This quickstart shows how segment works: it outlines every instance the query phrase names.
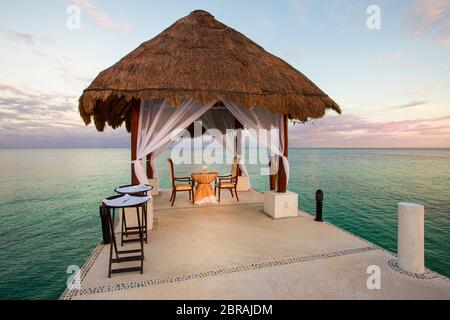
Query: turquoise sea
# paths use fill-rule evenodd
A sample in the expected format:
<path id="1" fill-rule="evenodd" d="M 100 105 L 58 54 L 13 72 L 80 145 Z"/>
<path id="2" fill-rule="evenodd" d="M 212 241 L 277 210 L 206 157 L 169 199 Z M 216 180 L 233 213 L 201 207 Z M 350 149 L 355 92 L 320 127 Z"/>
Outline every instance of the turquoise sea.
<path id="1" fill-rule="evenodd" d="M 66 271 L 69 265 L 82 265 L 101 238 L 98 210 L 99 201 L 105 197 L 114 194 L 113 187 L 129 183 L 130 166 L 128 149 L 34 149 L 12 150 L 0 149 L 0 299 L 57 299 L 65 288 L 68 275 Z M 426 266 L 438 272 L 450 277 L 450 149 L 289 149 L 291 174 L 289 189 L 299 193 L 300 208 L 311 213 L 315 212 L 314 193 L 319 188 L 325 192 L 324 218 L 329 221 L 353 233 L 369 240 L 391 251 L 396 252 L 396 206 L 399 201 L 412 201 L 426 205 Z M 260 175 L 260 167 L 250 164 L 249 170 L 253 187 L 261 191 L 268 190 L 268 177 Z M 163 155 L 158 161 L 160 177 L 167 177 L 167 167 Z M 179 171 L 192 172 L 192 167 L 177 167 Z M 229 166 L 218 166 L 218 171 L 229 172 Z M 161 182 L 163 188 L 169 186 L 167 178 Z"/>

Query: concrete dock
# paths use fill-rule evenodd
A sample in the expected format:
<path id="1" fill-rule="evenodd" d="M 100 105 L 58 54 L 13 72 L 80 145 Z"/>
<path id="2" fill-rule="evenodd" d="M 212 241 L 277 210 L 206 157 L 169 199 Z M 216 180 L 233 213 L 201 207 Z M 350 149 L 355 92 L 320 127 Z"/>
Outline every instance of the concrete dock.
<path id="1" fill-rule="evenodd" d="M 173 209 L 169 203 L 170 192 L 164 190 L 154 198 L 153 207 L 155 221 L 154 230 L 149 233 L 149 242 L 145 246 L 144 274 L 130 273 L 107 276 L 109 252 L 109 246 L 99 245 L 82 268 L 80 289 L 66 290 L 60 299 L 450 299 L 450 280 L 427 269 L 425 274 L 412 274 L 399 269 L 396 256 L 331 224 L 315 222 L 312 216 L 300 211 L 298 217 L 278 220 L 268 217 L 263 211 L 263 195 L 257 191 L 241 192 L 239 203 L 225 192 L 220 205 L 194 206 L 188 201 L 187 195 L 180 194 Z M 369 289 L 368 280 L 373 269 L 380 271 L 380 288 Z M 126 248 L 135 248 L 137 244 L 126 244 Z"/>

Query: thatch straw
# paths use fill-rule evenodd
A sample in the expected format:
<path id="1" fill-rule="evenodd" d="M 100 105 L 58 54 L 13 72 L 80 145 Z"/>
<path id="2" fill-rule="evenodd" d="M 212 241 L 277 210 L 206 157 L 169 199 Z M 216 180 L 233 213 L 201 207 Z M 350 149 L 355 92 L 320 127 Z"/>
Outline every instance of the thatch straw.
<path id="1" fill-rule="evenodd" d="M 235 30 L 224 25 L 207 12 L 198 10 L 179 20 L 156 37 L 144 43 L 113 66 L 101 72 L 80 98 L 79 111 L 85 123 L 89 124 L 93 118 L 98 131 L 103 131 L 106 123 L 115 128 L 126 122 L 128 131 L 131 99 L 166 99 L 175 107 L 184 99 L 191 99 L 202 104 L 225 99 L 249 107 L 264 107 L 281 114 L 288 114 L 291 119 L 305 121 L 310 118 L 319 118 L 324 116 L 326 109 L 332 109 L 340 113 L 340 107 L 304 75 L 282 60 L 267 52 L 261 47 Z"/>

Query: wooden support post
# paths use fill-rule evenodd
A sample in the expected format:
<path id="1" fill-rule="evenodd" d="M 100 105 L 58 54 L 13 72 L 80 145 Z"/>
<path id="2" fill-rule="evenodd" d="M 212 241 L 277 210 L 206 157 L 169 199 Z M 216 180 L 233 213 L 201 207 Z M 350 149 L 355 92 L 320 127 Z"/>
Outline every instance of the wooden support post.
<path id="1" fill-rule="evenodd" d="M 244 127 L 241 122 L 237 119 L 235 117 L 235 131 L 238 132 L 236 131 L 240 129 L 243 130 L 244 128 Z M 237 176 L 241 176 L 242 174 L 239 164 L 237 167 Z M 241 143 L 241 141 L 239 141 L 237 133 L 236 136 L 236 142 L 235 140 L 236 145 L 235 146 L 237 151 L 238 145 L 238 143 Z"/>
<path id="2" fill-rule="evenodd" d="M 271 174 L 269 175 L 269 179 L 270 191 L 275 191 L 277 188 L 277 174 L 275 173 L 276 174 Z M 268 165 L 270 171 L 270 169 L 272 165 L 272 161 L 269 161 Z"/>
<path id="3" fill-rule="evenodd" d="M 284 166 L 281 158 L 279 162 L 278 177 L 278 190 L 276 190 L 280 193 L 285 193 L 287 190 L 287 177 L 284 170 Z M 284 156 L 288 158 L 288 124 L 289 118 L 288 120 L 288 115 L 284 115 L 283 120 L 282 128 L 280 128 L 280 135 L 284 135 Z"/>
<path id="4" fill-rule="evenodd" d="M 147 154 L 147 158 L 146 167 L 147 177 L 150 179 L 154 178 L 154 175 L 153 170 L 151 166 L 151 155 L 153 154 L 149 154 L 148 156 Z"/>
<path id="5" fill-rule="evenodd" d="M 131 120 L 131 160 L 135 162 L 137 155 L 137 146 L 138 128 L 139 122 L 140 104 L 140 100 L 138 99 L 133 99 L 131 102 L 131 116 L 130 114 Z M 138 184 L 139 182 L 136 175 L 135 176 L 134 167 L 132 163 L 131 166 L 131 183 L 134 184 Z"/>

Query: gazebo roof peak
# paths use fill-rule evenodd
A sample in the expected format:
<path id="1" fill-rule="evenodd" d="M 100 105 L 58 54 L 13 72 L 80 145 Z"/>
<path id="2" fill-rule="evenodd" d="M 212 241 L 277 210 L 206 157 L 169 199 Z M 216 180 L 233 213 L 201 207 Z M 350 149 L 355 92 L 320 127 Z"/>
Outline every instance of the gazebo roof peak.
<path id="1" fill-rule="evenodd" d="M 270 109 L 274 113 L 287 114 L 290 118 L 305 121 L 310 118 L 319 118 L 324 116 L 326 108 L 341 112 L 338 105 L 303 74 L 284 61 L 268 52 L 242 34 L 215 19 L 213 15 L 203 10 L 195 10 L 152 39 L 142 44 L 111 67 L 101 72 L 80 97 L 79 110 L 84 122 L 88 125 L 93 119 L 98 130 L 103 131 L 106 123 L 115 128 L 126 122 L 128 131 L 130 127 L 130 108 L 133 99 L 165 99 L 175 106 L 185 99 L 191 99 L 201 104 L 217 101 L 227 100 L 248 107 L 262 107 Z"/>

